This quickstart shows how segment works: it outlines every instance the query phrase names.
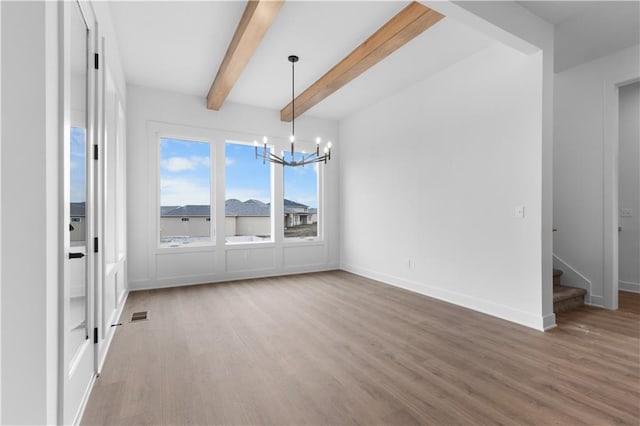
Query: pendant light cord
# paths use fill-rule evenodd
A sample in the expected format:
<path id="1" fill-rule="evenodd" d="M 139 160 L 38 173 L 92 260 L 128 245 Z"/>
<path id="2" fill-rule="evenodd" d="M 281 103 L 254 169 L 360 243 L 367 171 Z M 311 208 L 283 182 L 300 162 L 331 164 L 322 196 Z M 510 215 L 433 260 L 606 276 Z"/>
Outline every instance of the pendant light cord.
<path id="1" fill-rule="evenodd" d="M 296 62 L 292 61 L 292 135 L 295 136 L 295 93 L 294 89 L 295 77 L 295 63 Z"/>

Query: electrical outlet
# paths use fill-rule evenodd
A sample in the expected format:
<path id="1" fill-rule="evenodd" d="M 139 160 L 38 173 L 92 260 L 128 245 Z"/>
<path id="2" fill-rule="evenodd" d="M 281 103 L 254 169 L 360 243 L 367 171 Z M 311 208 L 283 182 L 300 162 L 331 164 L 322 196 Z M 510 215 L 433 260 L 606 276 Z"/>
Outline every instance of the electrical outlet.
<path id="1" fill-rule="evenodd" d="M 523 206 L 517 206 L 515 209 L 515 210 L 514 214 L 516 218 L 521 218 L 522 220 L 525 216 L 525 207 Z"/>
<path id="2" fill-rule="evenodd" d="M 633 217 L 633 209 L 631 208 L 621 208 L 621 217 Z"/>

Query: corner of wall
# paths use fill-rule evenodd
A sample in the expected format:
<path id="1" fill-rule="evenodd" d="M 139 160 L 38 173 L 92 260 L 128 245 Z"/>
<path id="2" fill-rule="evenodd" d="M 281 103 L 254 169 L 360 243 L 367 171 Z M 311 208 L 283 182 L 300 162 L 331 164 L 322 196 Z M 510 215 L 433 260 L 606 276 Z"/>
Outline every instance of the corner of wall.
<path id="1" fill-rule="evenodd" d="M 362 267 L 342 263 L 339 269 L 387 284 L 440 300 L 478 312 L 541 331 L 555 327 L 555 314 L 539 316 L 487 300 L 438 287 L 388 274 L 378 272 Z"/>
<path id="2" fill-rule="evenodd" d="M 543 330 L 546 331 L 550 330 L 557 327 L 556 321 L 556 317 L 554 313 L 546 315 L 543 318 Z"/>

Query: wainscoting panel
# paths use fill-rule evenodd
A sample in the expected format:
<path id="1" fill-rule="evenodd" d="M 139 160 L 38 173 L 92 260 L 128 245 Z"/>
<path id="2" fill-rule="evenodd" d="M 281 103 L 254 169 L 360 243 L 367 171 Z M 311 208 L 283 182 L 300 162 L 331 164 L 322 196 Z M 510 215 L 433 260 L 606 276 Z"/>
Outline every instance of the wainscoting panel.
<path id="1" fill-rule="evenodd" d="M 294 246 L 290 246 L 284 247 L 284 264 L 288 267 L 311 266 L 326 263 L 325 254 L 325 249 L 324 245 L 298 245 Z"/>
<path id="2" fill-rule="evenodd" d="M 172 278 L 207 275 L 215 273 L 215 260 L 216 252 L 206 251 L 200 252 L 188 252 L 184 253 L 172 252 L 166 254 L 162 253 L 157 255 L 157 277 Z"/>
<path id="3" fill-rule="evenodd" d="M 275 254 L 273 246 L 266 248 L 236 249 L 226 250 L 226 272 L 243 272 L 257 270 L 263 270 L 275 268 Z"/>

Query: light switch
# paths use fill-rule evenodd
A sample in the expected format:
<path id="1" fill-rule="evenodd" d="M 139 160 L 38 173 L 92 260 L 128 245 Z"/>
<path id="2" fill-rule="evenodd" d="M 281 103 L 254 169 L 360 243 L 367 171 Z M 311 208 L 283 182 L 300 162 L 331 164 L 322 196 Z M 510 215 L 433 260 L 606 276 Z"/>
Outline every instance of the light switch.
<path id="1" fill-rule="evenodd" d="M 621 217 L 633 217 L 633 209 L 631 208 L 621 208 Z"/>
<path id="2" fill-rule="evenodd" d="M 515 209 L 515 217 L 523 219 L 525 215 L 525 207 L 523 206 L 517 206 Z"/>

